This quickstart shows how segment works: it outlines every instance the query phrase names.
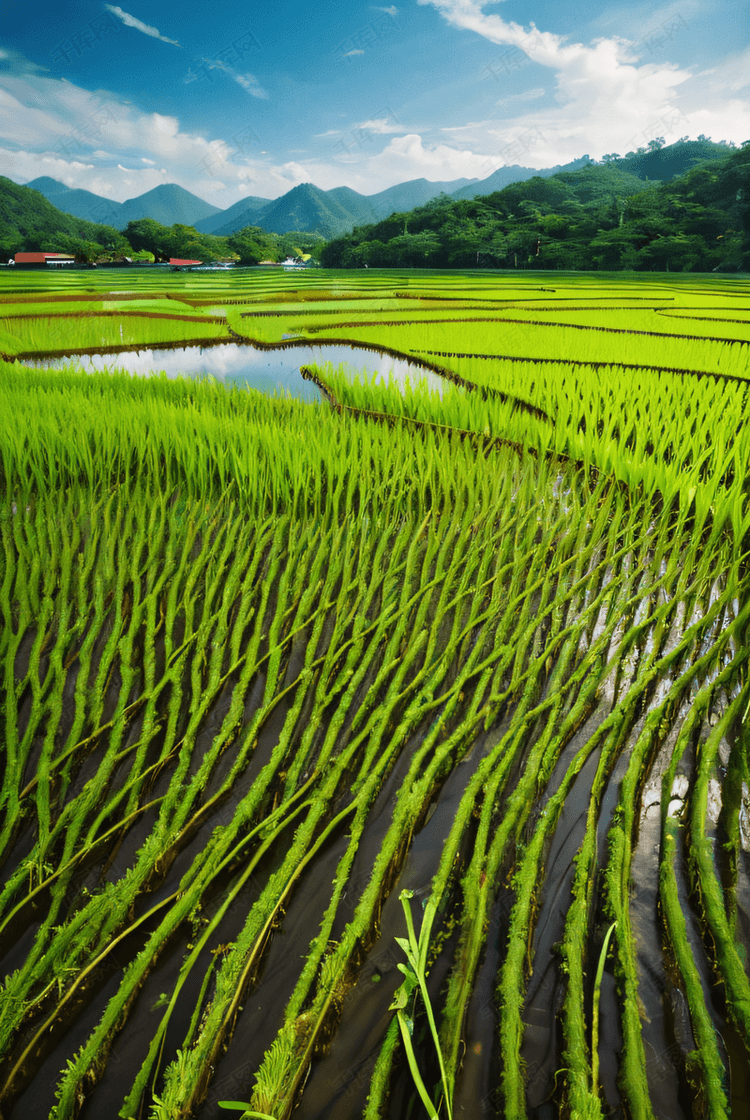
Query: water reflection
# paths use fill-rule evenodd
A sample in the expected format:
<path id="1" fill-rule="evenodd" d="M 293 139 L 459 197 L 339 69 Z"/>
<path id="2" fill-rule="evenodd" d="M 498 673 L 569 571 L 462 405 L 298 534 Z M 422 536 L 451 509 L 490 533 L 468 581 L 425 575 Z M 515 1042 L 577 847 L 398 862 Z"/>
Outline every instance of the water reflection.
<path id="1" fill-rule="evenodd" d="M 287 394 L 306 401 L 321 400 L 321 394 L 315 385 L 303 379 L 300 373 L 300 366 L 329 361 L 338 364 L 345 362 L 354 370 L 377 372 L 384 378 L 391 371 L 400 384 L 409 376 L 411 380 L 421 376 L 426 378 L 431 388 L 442 392 L 445 383 L 439 376 L 419 365 L 368 350 L 349 346 L 319 346 L 303 345 L 276 351 L 260 350 L 248 344 L 229 343 L 208 347 L 188 347 L 176 349 L 154 349 L 31 361 L 24 364 L 45 368 L 57 368 L 76 362 L 89 372 L 117 368 L 142 376 L 164 371 L 168 377 L 210 375 L 227 384 L 241 385 L 264 392 Z"/>

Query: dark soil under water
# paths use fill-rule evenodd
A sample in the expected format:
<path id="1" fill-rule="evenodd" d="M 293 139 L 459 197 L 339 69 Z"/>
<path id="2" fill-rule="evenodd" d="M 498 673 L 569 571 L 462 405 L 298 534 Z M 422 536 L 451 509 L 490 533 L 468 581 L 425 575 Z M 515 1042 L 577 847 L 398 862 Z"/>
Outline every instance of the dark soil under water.
<path id="1" fill-rule="evenodd" d="M 382 910 L 378 934 L 340 1008 L 338 1028 L 325 1055 L 314 1060 L 296 1115 L 303 1120 L 348 1120 L 361 1115 L 382 1040 L 392 1015 L 388 1008 L 402 976 L 396 965 L 404 958 L 393 939 L 404 933 L 399 891 L 407 887 L 425 901 L 461 797 L 474 770 L 503 729 L 499 727 L 478 740 L 470 754 L 453 771 L 436 794 L 423 827 L 414 836 L 401 871 Z M 534 936 L 534 968 L 527 991 L 522 1056 L 526 1063 L 528 1116 L 534 1120 L 557 1117 L 557 1080 L 561 1064 L 559 1016 L 566 985 L 555 946 L 563 936 L 576 854 L 581 841 L 598 754 L 592 754 L 576 779 L 549 846 Z M 257 1070 L 279 1027 L 312 934 L 319 924 L 345 843 L 344 835 L 334 838 L 301 881 L 272 940 L 253 990 L 246 997 L 229 1050 L 216 1069 L 207 1098 L 197 1113 L 200 1120 L 218 1120 L 218 1100 L 249 1100 Z M 654 856 L 659 846 L 653 782 L 646 790 L 634 872 L 637 888 L 632 907 L 643 979 L 644 1035 L 653 1108 L 660 1120 L 689 1120 L 693 1099 L 680 1072 L 680 1060 L 694 1047 L 684 995 L 669 979 L 659 932 Z M 490 917 L 485 955 L 466 1020 L 463 1071 L 454 1103 L 456 1116 L 501 1115 L 494 1053 L 497 1016 L 495 985 L 507 935 L 513 893 L 501 887 Z M 109 1057 L 103 1078 L 85 1099 L 81 1120 L 115 1116 L 144 1057 L 192 936 L 189 927 L 175 937 L 151 973 Z M 55 1042 L 28 1073 L 31 1082 L 7 1114 L 8 1120 L 43 1120 L 55 1104 L 56 1072 L 91 1033 L 140 942 L 135 938 L 118 949 L 75 1010 L 75 1018 L 54 1030 Z M 369 876 L 391 815 L 395 796 L 419 739 L 409 743 L 375 804 L 355 862 L 334 936 L 340 935 Z M 150 905 L 174 891 L 194 852 L 206 842 L 213 828 L 231 815 L 232 807 L 267 760 L 283 725 L 287 704 L 266 728 L 251 767 L 227 804 L 201 828 L 173 865 Z M 617 1084 L 618 1057 L 621 1046 L 614 979 L 606 972 L 602 995 L 601 1073 L 609 1117 L 624 1117 Z M 724 1039 L 732 1075 L 732 1117 L 749 1116 L 745 1049 L 716 1006 L 715 1024 Z M 247 912 L 280 861 L 279 855 L 262 864 L 220 925 L 215 942 L 226 945 L 238 935 Z M 165 1042 L 165 1053 L 175 1050 L 187 1030 L 211 952 L 207 948 L 178 1001 Z M 566 750 L 548 786 L 553 791 L 574 754 L 604 719 L 605 711 L 593 713 Z M 143 817 L 106 872 L 115 878 L 153 826 L 152 814 Z M 412 1115 L 414 1090 L 404 1074 L 394 1084 L 391 1117 Z M 30 912 L 26 934 L 7 948 L 2 967 L 10 970 L 24 956 L 37 925 Z M 430 981 L 437 1002 L 446 967 L 437 963 Z M 610 816 L 625 755 L 610 779 L 614 794 L 602 816 Z M 687 882 L 680 876 L 685 910 L 690 912 Z M 702 955 L 698 922 L 694 931 L 696 960 Z M 259 679 L 249 698 L 251 710 L 263 687 Z M 95 866 L 85 876 L 92 888 L 99 877 Z M 18 837 L 17 855 L 28 846 L 29 837 Z M 711 976 L 704 969 L 704 983 L 711 1003 Z M 740 917 L 746 930 L 750 915 L 743 910 Z M 216 898 L 226 883 L 216 882 Z"/>
<path id="2" fill-rule="evenodd" d="M 604 633 L 601 682 L 567 737 L 546 779 L 524 786 L 535 750 L 566 716 L 567 708 L 529 716 L 493 813 L 493 830 L 500 830 L 522 786 L 529 801 L 491 883 L 484 944 L 463 1022 L 462 1071 L 455 1096 L 455 1116 L 505 1116 L 497 1038 L 502 1006 L 497 980 L 506 961 L 513 909 L 524 886 L 513 877 L 564 781 L 571 781 L 563 808 L 550 829 L 534 892 L 522 1013 L 527 1115 L 533 1120 L 548 1120 L 561 1114 L 565 1063 L 561 1016 L 569 982 L 560 951 L 572 902 L 577 853 L 584 838 L 604 749 L 597 736 L 608 719 L 626 712 L 628 720 L 603 778 L 595 822 L 597 849 L 593 874 L 600 882 L 628 763 L 664 691 L 696 654 L 692 646 L 633 703 L 627 699 L 654 650 L 678 648 L 685 620 L 675 614 L 666 630 L 652 615 L 661 600 L 650 589 L 646 547 L 631 579 L 642 634 L 638 643 L 623 647 L 623 624 L 608 630 L 606 605 L 579 625 L 564 675 L 566 688 L 576 667 Z M 487 759 L 515 726 L 524 691 L 519 687 L 438 772 L 384 878 L 376 920 L 347 977 L 318 1043 L 295 1114 L 302 1120 L 350 1120 L 361 1115 L 384 1036 L 394 1017 L 389 1008 L 404 957 L 394 938 L 405 934 L 400 890 L 411 888 L 417 924 L 465 793 Z M 689 686 L 669 714 L 642 778 L 629 892 L 649 1093 L 657 1120 L 701 1118 L 702 1104 L 686 1081 L 696 1044 L 689 1009 L 665 937 L 658 896 L 662 778 L 693 698 Z M 282 907 L 208 1086 L 208 1095 L 194 1113 L 201 1120 L 217 1120 L 219 1100 L 250 1100 L 257 1071 L 282 1025 L 284 1012 L 328 905 L 353 821 L 346 817 L 306 867 Z M 179 925 L 156 961 L 118 1031 L 103 1074 L 86 1088 L 79 1115 L 83 1120 L 116 1117 L 144 1059 L 184 960 L 239 872 L 235 865 L 218 874 L 201 899 L 200 912 Z M 54 1105 L 58 1074 L 88 1038 L 161 915 L 155 915 L 115 947 L 77 998 L 67 1005 L 23 1065 L 5 1120 L 45 1120 Z M 176 892 L 196 855 L 231 821 L 242 799 L 260 780 L 295 710 L 314 627 L 306 625 L 284 649 L 277 705 L 260 726 L 251 758 L 224 801 L 202 819 L 136 906 L 133 920 Z M 415 717 L 371 805 L 329 936 L 331 948 L 341 943 L 362 901 L 414 760 L 445 709 L 444 705 Z M 223 958 L 293 847 L 296 825 L 276 838 L 224 915 L 179 994 L 165 1038 L 163 1070 L 197 1022 L 203 979 Z M 675 872 L 688 939 L 725 1068 L 733 1120 L 750 1116 L 747 1052 L 717 987 L 710 943 L 689 871 L 684 832 Z M 154 828 L 159 809 L 151 807 L 118 839 L 95 851 L 70 882 L 61 919 L 86 906 L 87 893 L 123 879 Z M 541 592 L 516 588 L 523 627 L 510 633 L 523 665 L 539 662 L 536 704 L 554 696 L 560 647 L 540 662 L 558 599 L 569 591 L 555 575 L 546 605 Z M 430 974 L 430 996 L 439 1007 L 447 989 L 463 913 L 461 879 L 472 861 L 482 804 L 480 791 L 456 852 L 454 880 L 432 936 L 440 947 Z M 380 645 L 341 725 L 334 724 L 335 705 L 313 710 L 312 696 L 304 700 L 289 743 L 289 767 L 308 730 L 313 732 L 300 783 L 312 773 L 329 727 L 337 728 L 341 743 L 374 689 L 383 705 L 388 691 L 375 681 L 384 664 Z M 620 1069 L 623 1044 L 617 978 L 607 963 L 600 996 L 599 1077 L 604 1115 L 625 1116 Z M 717 688 L 694 730 L 670 790 L 670 812 L 677 817 L 688 803 L 700 761 L 700 749 L 739 690 Z M 268 569 L 267 550 L 258 580 L 227 604 L 226 616 L 234 625 L 251 595 L 262 626 L 264 652 L 283 589 L 284 566 Z M 50 903 L 43 893 L 12 922 L 0 946 L 4 973 L 20 967 Z M 240 672 L 228 671 L 199 724 L 186 784 L 212 746 L 228 712 Z M 721 780 L 741 730 L 738 722 L 722 739 L 709 808 L 708 835 L 722 864 Z M 584 561 L 592 580 L 584 595 L 562 598 L 571 627 L 612 576 L 595 552 Z M 748 837 L 744 834 L 736 875 L 737 942 L 749 951 Z M 390 1120 L 421 1114 L 406 1066 L 401 1062 L 391 1083 Z M 79 646 L 66 662 L 58 740 L 64 742 L 74 721 Z M 476 623 L 451 655 L 444 688 L 456 683 L 465 657 L 494 637 Z M 96 775 L 106 748 L 103 735 L 73 774 L 63 797 L 78 797 Z M 181 742 L 206 679 L 188 666 L 175 736 Z M 246 728 L 264 703 L 266 666 L 247 681 L 237 725 Z M 592 999 L 593 976 L 609 918 L 595 910 L 587 952 L 586 999 Z M 35 839 L 36 821 L 18 827 L 3 873 L 25 861 Z M 438 1080 L 423 1022 L 416 1023 L 414 1040 L 429 1084 Z M 339 616 L 333 607 L 316 633 L 316 657 L 327 656 Z M 112 717 L 123 681 L 117 665 L 108 674 L 103 719 Z M 25 679 L 37 635 L 30 629 L 16 653 L 15 677 Z M 172 758 L 159 768 L 147 793 L 150 800 L 166 793 L 176 764 Z M 434 638 L 440 651 L 464 618 L 454 603 Z M 730 606 L 702 634 L 703 648 L 720 638 L 735 617 Z M 218 788 L 232 757 L 232 745 L 205 781 L 205 800 Z M 238 378 L 246 347 L 229 347 L 222 377 Z M 92 659 L 95 673 L 115 622 L 113 602 Z M 18 691 L 21 736 L 32 715 L 30 686 Z M 143 712 L 131 717 L 123 745 L 134 746 L 143 733 Z M 154 712 L 157 725 L 167 722 L 170 696 L 167 689 Z M 268 809 L 279 802 L 287 770 L 271 786 Z M 166 661 L 164 634 L 157 630 L 153 651 L 158 664 Z M 27 781 L 43 746 L 45 727 L 38 728 Z M 392 660 L 397 673 L 409 650 L 411 631 Z M 137 695 L 143 670 L 138 657 L 131 693 Z M 314 360 L 351 360 L 351 355 L 327 352 Z M 128 588 L 130 608 L 147 586 Z M 43 680 L 50 657 L 45 651 L 36 671 Z M 399 728 L 405 711 L 395 709 L 389 728 Z M 241 637 L 245 649 L 253 627 L 245 620 Z M 543 580 L 544 571 L 527 572 L 528 584 Z M 143 764 L 158 756 L 158 735 Z M 347 795 L 338 792 L 333 811 L 342 809 Z M 298 365 L 310 360 L 308 351 L 293 356 Z M 111 784 L 124 781 L 128 760 Z M 713 669 L 698 683 L 708 688 Z M 260 351 L 259 363 L 277 357 Z"/>

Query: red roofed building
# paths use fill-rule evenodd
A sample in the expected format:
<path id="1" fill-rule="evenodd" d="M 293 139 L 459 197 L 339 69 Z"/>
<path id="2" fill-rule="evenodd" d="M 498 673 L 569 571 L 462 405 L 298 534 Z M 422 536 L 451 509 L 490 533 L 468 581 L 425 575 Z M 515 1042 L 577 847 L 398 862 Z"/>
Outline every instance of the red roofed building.
<path id="1" fill-rule="evenodd" d="M 42 252 L 17 252 L 14 257 L 15 265 L 26 266 L 56 266 L 74 264 L 76 259 L 69 254 L 62 253 Z"/>
<path id="2" fill-rule="evenodd" d="M 174 267 L 187 267 L 199 265 L 203 262 L 199 260 L 191 260 L 174 258 L 170 258 L 169 264 Z"/>

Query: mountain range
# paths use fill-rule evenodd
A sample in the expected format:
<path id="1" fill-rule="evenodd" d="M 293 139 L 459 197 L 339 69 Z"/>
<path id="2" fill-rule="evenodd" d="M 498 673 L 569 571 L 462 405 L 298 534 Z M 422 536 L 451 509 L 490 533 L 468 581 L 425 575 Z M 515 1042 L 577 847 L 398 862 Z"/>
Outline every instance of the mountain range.
<path id="1" fill-rule="evenodd" d="M 226 236 L 248 226 L 257 226 L 269 232 L 284 233 L 293 230 L 317 232 L 328 238 L 351 231 L 354 226 L 377 221 L 396 211 L 409 210 L 443 194 L 460 197 L 474 197 L 538 175 L 546 177 L 564 170 L 577 170 L 590 162 L 588 155 L 564 165 L 541 170 L 520 166 L 502 167 L 483 180 L 463 178 L 434 182 L 421 178 L 402 183 L 368 196 L 344 186 L 325 191 L 310 183 L 300 184 L 274 200 L 249 195 L 224 211 L 213 206 L 176 184 L 163 184 L 146 193 L 121 203 L 82 189 L 71 189 L 61 182 L 44 175 L 24 185 L 38 191 L 60 210 L 81 219 L 109 225 L 123 231 L 130 221 L 148 217 L 165 225 L 179 223 L 192 226 L 202 233 Z"/>
<path id="2" fill-rule="evenodd" d="M 377 222 L 395 212 L 403 212 L 424 205 L 441 195 L 463 200 L 490 194 L 512 184 L 538 177 L 547 178 L 562 172 L 578 171 L 594 162 L 587 154 L 569 163 L 539 170 L 518 165 L 501 167 L 482 180 L 462 178 L 438 183 L 421 178 L 398 184 L 369 196 L 344 186 L 323 190 L 311 183 L 302 183 L 275 200 L 250 195 L 223 210 L 210 204 L 176 184 L 166 184 L 121 203 L 82 189 L 72 189 L 56 179 L 41 176 L 27 184 L 60 210 L 74 217 L 124 230 L 130 221 L 148 217 L 168 227 L 176 223 L 195 227 L 200 233 L 227 236 L 247 226 L 257 226 L 267 231 L 281 234 L 294 230 L 320 233 L 326 240 L 349 232 L 356 226 Z M 696 141 L 681 140 L 671 145 L 607 158 L 621 170 L 651 184 L 672 180 L 696 164 L 729 153 L 728 146 L 702 138 Z"/>
<path id="3" fill-rule="evenodd" d="M 38 191 L 57 208 L 78 218 L 124 230 L 129 222 L 147 217 L 166 225 L 178 223 L 195 226 L 196 221 L 204 220 L 226 212 L 205 202 L 190 192 L 175 184 L 161 185 L 139 196 L 121 203 L 82 189 L 70 189 L 62 182 L 43 175 L 25 185 Z"/>

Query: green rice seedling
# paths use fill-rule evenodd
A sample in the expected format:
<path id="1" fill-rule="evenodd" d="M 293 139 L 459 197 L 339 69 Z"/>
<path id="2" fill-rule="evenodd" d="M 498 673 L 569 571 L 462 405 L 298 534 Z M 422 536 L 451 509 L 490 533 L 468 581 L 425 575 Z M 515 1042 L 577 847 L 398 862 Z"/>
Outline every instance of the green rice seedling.
<path id="1" fill-rule="evenodd" d="M 218 1101 L 219 1107 L 229 1110 L 242 1111 L 246 1120 L 252 1120 L 252 1118 L 257 1118 L 257 1120 L 275 1120 L 268 1114 L 254 1111 L 249 1104 L 235 1101 Z"/>
<path id="2" fill-rule="evenodd" d="M 108 1006 L 105 1016 L 89 1042 L 82 1050 L 77 1064 L 71 1067 L 60 1087 L 60 1109 L 69 1107 L 66 1102 L 73 1099 L 77 1086 L 86 1076 L 91 1062 L 102 1049 L 108 1049 L 124 1002 L 126 1006 L 132 999 L 133 991 L 138 991 L 155 957 L 154 953 L 188 917 L 205 887 L 206 877 L 212 879 L 223 858 L 227 863 L 236 857 L 234 853 L 226 854 L 234 843 L 243 818 L 240 812 L 234 827 L 225 829 L 219 843 L 207 853 L 210 857 L 207 865 L 202 859 L 183 878 L 180 889 L 148 912 L 147 918 L 166 905 L 171 904 L 171 909 L 149 940 L 153 948 L 150 953 L 144 953 L 138 964 L 125 978 L 120 990 Z M 125 934 L 121 934 L 114 942 L 110 942 L 104 952 L 110 952 Z M 252 840 L 262 825 L 244 838 L 243 845 Z M 141 925 L 142 918 L 135 925 Z M 294 811 L 299 812 L 305 805 Z"/>
<path id="3" fill-rule="evenodd" d="M 26 317 L 0 321 L 0 334 L 5 328 L 12 337 L 12 349 L 5 352 L 28 355 L 54 353 L 70 353 L 155 345 L 168 343 L 227 338 L 227 329 L 222 321 L 201 316 L 186 316 L 186 322 L 173 312 L 161 316 L 154 311 L 149 315 L 120 311 L 67 319 Z"/>
<path id="4" fill-rule="evenodd" d="M 660 864 L 660 893 L 673 952 L 684 982 L 691 1012 L 691 1024 L 698 1048 L 690 1055 L 692 1069 L 687 1070 L 691 1080 L 695 1080 L 695 1072 L 699 1071 L 700 1079 L 699 1084 L 712 1115 L 723 1117 L 730 1115 L 729 1106 L 724 1088 L 725 1072 L 718 1050 L 713 1024 L 705 1006 L 698 972 L 688 944 L 684 915 L 680 903 L 674 873 L 677 838 L 680 826 L 676 820 L 667 818 L 663 834 L 663 852 Z"/>
<path id="5" fill-rule="evenodd" d="M 677 294 L 687 312 L 724 299 L 728 318 L 737 286 L 556 276 L 552 294 L 535 277 L 409 275 L 337 276 L 128 277 L 128 300 L 94 277 L 92 297 L 144 332 L 185 301 L 185 329 L 195 331 L 222 306 L 274 310 L 273 318 L 241 318 L 271 328 L 274 340 L 304 324 L 428 356 L 494 398 L 447 381 L 443 394 L 341 375 L 333 394 L 361 413 L 331 410 L 185 380 L 0 366 L 0 410 L 19 419 L 0 439 L 0 651 L 10 765 L 3 777 L 5 853 L 25 830 L 37 838 L 0 894 L 0 929 L 27 928 L 39 901 L 47 908 L 0 996 L 0 1030 L 9 1044 L 1 1107 L 13 1107 L 36 1047 L 61 1042 L 83 996 L 97 1001 L 96 1026 L 59 1076 L 57 1120 L 74 1116 L 82 1092 L 97 1109 L 98 1080 L 119 1037 L 131 1040 L 139 992 L 177 944 L 179 980 L 143 1046 L 148 1058 L 120 1111 L 162 1114 L 193 1109 L 205 1094 L 219 1048 L 229 1048 L 243 990 L 264 999 L 262 967 L 268 947 L 330 844 L 339 844 L 334 881 L 316 896 L 298 968 L 288 961 L 283 1027 L 258 1069 L 252 1111 L 290 1116 L 315 1056 L 353 1011 L 344 999 L 377 941 L 380 912 L 446 782 L 452 792 L 431 886 L 432 938 L 448 980 L 430 1008 L 439 1039 L 444 1101 L 469 1092 L 460 1071 L 488 926 L 502 881 L 515 886 L 497 992 L 505 1113 L 526 1111 L 520 1048 L 538 910 L 551 888 L 544 857 L 584 760 L 598 761 L 563 944 L 571 982 L 563 1016 L 567 1106 L 600 1108 L 592 928 L 602 914 L 611 926 L 623 1040 L 619 1077 L 627 1110 L 646 1117 L 652 1109 L 640 1023 L 637 927 L 633 929 L 629 885 L 643 781 L 657 751 L 668 791 L 692 741 L 701 743 L 686 820 L 700 927 L 715 955 L 679 921 L 676 869 L 661 865 L 664 925 L 704 1061 L 687 1060 L 692 1081 L 718 1116 L 728 1107 L 726 1081 L 701 968 L 723 981 L 741 1016 L 746 981 L 732 932 L 742 926 L 713 869 L 705 795 L 723 735 L 732 765 L 720 820 L 734 851 L 739 843 L 740 753 L 732 738 L 744 710 L 746 388 L 740 357 L 706 318 L 701 329 L 636 308 L 666 308 Z M 64 325 L 49 291 L 86 296 L 82 279 L 21 277 L 38 306 L 5 301 L 29 331 L 45 316 L 53 333 Z M 397 1016 L 385 1027 L 366 1114 L 383 1117 L 401 1036 Z M 222 918 L 261 859 L 271 874 L 227 949 Z M 127 943 L 136 957 L 103 997 L 93 981 Z M 620 796 L 604 852 L 597 841 L 607 784 L 616 772 Z M 729 699 L 716 729 L 701 729 L 724 691 Z M 365 856 L 369 874 L 363 887 L 350 881 Z M 211 964 L 195 983 L 198 944 Z M 171 1031 L 184 1014 L 179 1050 Z M 81 331 L 107 321 L 84 316 Z M 533 454 L 502 447 L 513 439 Z"/>
<path id="6" fill-rule="evenodd" d="M 475 916 L 477 912 L 476 901 L 472 902 L 467 902 L 467 912 Z M 450 847 L 447 847 L 444 859 L 444 866 L 450 866 L 451 860 L 450 851 Z M 483 776 L 482 772 L 477 774 L 477 779 L 481 787 Z M 482 881 L 486 883 L 489 877 L 482 872 Z M 492 761 L 488 760 L 488 764 Z"/>
<path id="7" fill-rule="evenodd" d="M 341 950 L 336 953 L 337 957 L 342 953 L 346 954 L 351 952 L 351 943 L 350 941 L 348 949 L 342 945 Z M 377 874 L 375 874 L 371 883 L 370 890 L 377 890 Z M 322 993 L 326 999 L 330 999 L 330 994 L 327 990 Z M 461 685 L 461 683 L 457 681 L 456 692 L 457 692 Z M 394 830 L 394 839 L 397 840 L 398 832 Z M 425 781 L 429 780 L 429 774 L 425 776 Z M 418 762 L 418 758 L 414 764 L 415 766 Z M 418 799 L 415 804 L 419 804 Z M 414 801 L 413 797 L 411 800 Z"/>
<path id="8" fill-rule="evenodd" d="M 597 1092 L 599 1078 L 598 1077 L 599 1060 L 598 1055 L 600 1002 L 601 988 L 605 963 L 611 937 L 617 923 L 613 922 L 609 927 L 605 935 L 597 967 L 594 986 L 592 1009 L 592 1042 L 591 1046 L 592 1056 L 592 1089 Z"/>
<path id="9" fill-rule="evenodd" d="M 407 957 L 408 965 L 398 965 L 406 977 L 395 993 L 390 1010 L 396 1010 L 399 1025 L 411 1072 L 420 1096 L 432 1119 L 436 1120 L 440 1111 L 432 1104 L 420 1074 L 412 1043 L 414 1023 L 414 1013 L 408 1011 L 411 996 L 417 986 L 422 996 L 441 1073 L 442 1097 L 445 1102 L 447 1117 L 452 1117 L 451 1099 L 452 1094 L 447 1080 L 443 1057 L 427 986 L 427 958 L 430 936 L 435 913 L 434 905 L 429 902 L 423 913 L 418 940 L 415 933 L 409 900 L 413 897 L 413 891 L 403 890 L 399 896 L 404 909 L 407 929 L 407 938 L 395 938 Z"/>
<path id="10" fill-rule="evenodd" d="M 695 785 L 691 797 L 690 825 L 691 839 L 689 853 L 690 864 L 700 891 L 702 906 L 715 948 L 717 971 L 725 986 L 729 1011 L 743 1040 L 750 1046 L 750 982 L 727 916 L 722 886 L 716 875 L 713 858 L 713 846 L 706 834 L 706 807 L 709 779 L 715 765 L 719 743 L 731 724 L 736 712 L 747 708 L 748 686 L 723 715 L 700 751 Z"/>
<path id="11" fill-rule="evenodd" d="M 351 377 L 341 366 L 335 373 L 329 362 L 328 368 L 311 367 L 337 401 L 359 411 L 391 417 L 402 417 L 448 429 L 489 437 L 496 432 L 502 432 L 504 437 L 517 441 L 531 440 L 531 425 L 521 423 L 520 417 L 514 424 L 513 417 L 516 409 L 527 402 L 484 399 L 477 393 L 469 393 L 448 382 L 439 393 L 434 389 L 430 391 L 424 378 L 413 383 L 408 376 L 401 385 L 390 375 L 385 383 L 380 382 L 378 376 L 369 374 L 366 370 Z"/>
<path id="12" fill-rule="evenodd" d="M 230 906 L 235 900 L 247 881 L 253 874 L 260 859 L 278 833 L 278 827 L 271 836 L 267 837 L 226 893 L 221 905 L 204 930 L 184 962 L 180 974 L 159 1027 L 152 1038 L 148 1055 L 135 1079 L 132 1091 L 126 1103 L 127 1107 L 136 1109 L 149 1077 L 157 1078 L 153 1068 L 158 1064 L 163 1048 L 164 1037 L 180 993 L 192 969 Z M 297 807 L 279 827 L 283 829 L 297 817 L 309 804 L 309 801 Z"/>
<path id="13" fill-rule="evenodd" d="M 637 824 L 637 794 L 642 780 L 640 776 L 653 750 L 652 744 L 662 725 L 665 711 L 677 704 L 685 686 L 685 678 L 676 680 L 671 690 L 663 693 L 661 703 L 650 711 L 643 731 L 632 754 L 630 763 L 622 783 L 621 804 L 610 834 L 610 860 L 606 874 L 607 890 L 612 914 L 617 914 L 625 925 L 625 933 L 619 940 L 619 970 L 624 986 L 625 1003 L 623 1017 L 625 1038 L 624 1069 L 626 1073 L 625 1091 L 635 1114 L 643 1110 L 648 1094 L 646 1082 L 638 1003 L 638 973 L 631 935 L 627 899 L 631 844 Z"/>

